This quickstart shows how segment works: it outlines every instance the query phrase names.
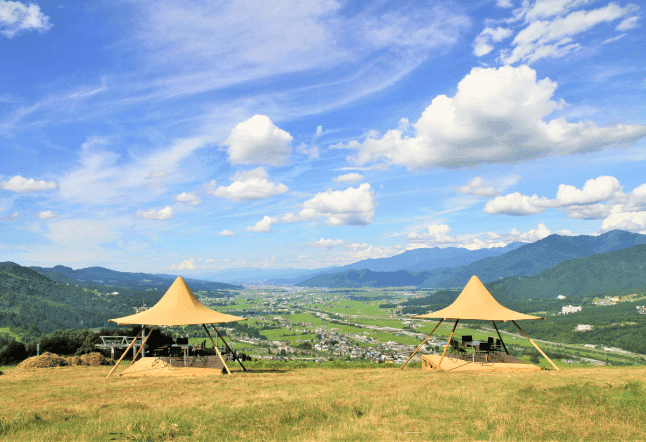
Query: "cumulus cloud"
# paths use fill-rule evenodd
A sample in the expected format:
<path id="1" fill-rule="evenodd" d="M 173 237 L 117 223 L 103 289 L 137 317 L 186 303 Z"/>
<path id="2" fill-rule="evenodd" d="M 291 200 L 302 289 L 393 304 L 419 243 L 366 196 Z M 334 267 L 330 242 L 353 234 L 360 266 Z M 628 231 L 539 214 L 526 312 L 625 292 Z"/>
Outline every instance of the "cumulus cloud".
<path id="1" fill-rule="evenodd" d="M 264 199 L 276 195 L 286 193 L 289 191 L 288 187 L 281 183 L 276 184 L 268 181 L 268 175 L 266 171 L 262 166 L 252 170 L 237 172 L 232 178 L 232 183 L 228 186 L 215 187 L 216 183 L 212 181 L 206 185 L 207 192 L 217 197 L 225 198 L 236 201 L 243 201 Z"/>
<path id="2" fill-rule="evenodd" d="M 194 206 L 199 205 L 201 202 L 201 198 L 197 197 L 194 192 L 182 192 L 182 193 L 175 195 L 174 194 L 174 199 L 179 202 Z"/>
<path id="3" fill-rule="evenodd" d="M 614 198 L 624 196 L 620 183 L 614 176 L 601 176 L 595 179 L 587 180 L 582 189 L 577 189 L 575 186 L 560 184 L 555 200 L 544 197 L 522 195 L 517 192 L 503 196 L 496 197 L 485 205 L 484 212 L 491 214 L 504 214 L 518 216 L 524 216 L 540 213 L 550 208 L 572 207 L 568 210 L 570 217 L 580 219 L 593 219 L 606 213 L 606 209 L 602 209 L 602 204 L 586 209 L 580 206 L 608 201 Z"/>
<path id="4" fill-rule="evenodd" d="M 611 213 L 611 209 L 608 205 L 600 204 L 593 204 L 589 205 L 574 205 L 567 207 L 568 218 L 576 219 L 595 220 L 604 219 L 608 217 Z"/>
<path id="5" fill-rule="evenodd" d="M 174 214 L 172 207 L 166 206 L 165 208 L 158 210 L 153 209 L 141 210 L 137 211 L 136 215 L 142 218 L 152 220 L 167 220 L 173 218 Z"/>
<path id="6" fill-rule="evenodd" d="M 6 181 L 0 181 L 0 188 L 18 193 L 26 193 L 50 190 L 57 188 L 55 181 L 49 181 L 29 179 L 24 178 L 19 175 L 17 175 Z"/>
<path id="7" fill-rule="evenodd" d="M 41 211 L 37 216 L 38 219 L 50 219 L 57 218 L 60 216 L 52 211 Z"/>
<path id="8" fill-rule="evenodd" d="M 550 235 L 551 231 L 542 223 L 535 229 L 531 229 L 526 232 L 521 232 L 515 228 L 511 229 L 509 233 L 501 234 L 489 231 L 483 234 L 467 235 L 455 235 L 451 233 L 451 229 L 448 225 L 436 223 L 427 226 L 425 231 L 409 233 L 407 239 L 411 248 L 430 247 L 459 247 L 466 248 L 470 250 L 476 250 L 484 248 L 503 247 L 512 242 L 534 242 Z M 479 237 L 483 235 L 487 237 L 484 239 Z"/>
<path id="9" fill-rule="evenodd" d="M 254 232 L 265 232 L 263 233 L 271 232 L 271 224 L 278 222 L 277 218 L 273 217 L 265 216 L 262 220 L 258 221 L 254 226 L 248 226 L 245 231 Z"/>
<path id="10" fill-rule="evenodd" d="M 281 217 L 282 222 L 310 221 L 326 217 L 326 224 L 333 226 L 351 225 L 360 226 L 371 224 L 377 202 L 369 183 L 365 183 L 356 188 L 349 188 L 345 190 L 333 191 L 329 189 L 325 192 L 318 193 L 311 199 L 304 202 L 302 210 L 297 214 L 289 213 Z"/>
<path id="11" fill-rule="evenodd" d="M 321 238 L 321 239 L 315 242 L 310 242 L 308 245 L 315 248 L 328 249 L 345 245 L 347 243 L 343 240 L 339 239 L 335 240 L 329 239 L 325 239 Z"/>
<path id="12" fill-rule="evenodd" d="M 275 126 L 266 115 L 255 115 L 249 119 L 237 125 L 223 144 L 227 147 L 230 164 L 262 164 L 279 166 L 284 165 L 292 153 L 289 144 L 293 138 L 289 133 Z"/>
<path id="13" fill-rule="evenodd" d="M 642 234 L 646 234 L 646 211 L 632 212 L 624 212 L 621 205 L 614 205 L 609 216 L 605 218 L 599 231 L 599 233 L 604 233 L 616 229 L 624 230 Z"/>
<path id="14" fill-rule="evenodd" d="M 190 258 L 192 259 L 182 261 L 176 268 L 177 269 L 194 269 L 195 267 L 194 262 L 194 258 Z"/>
<path id="15" fill-rule="evenodd" d="M 358 173 L 348 173 L 350 174 L 346 174 L 335 177 L 333 179 L 334 182 L 351 182 L 360 181 L 364 179 L 364 176 Z"/>
<path id="16" fill-rule="evenodd" d="M 217 234 L 220 236 L 235 236 L 235 232 L 234 232 L 230 230 L 224 230 L 220 232 Z"/>
<path id="17" fill-rule="evenodd" d="M 499 192 L 495 190 L 492 186 L 488 186 L 484 184 L 483 180 L 479 177 L 475 177 L 468 185 L 459 187 L 456 191 L 457 193 L 470 194 L 478 196 L 493 196 L 498 194 Z"/>
<path id="18" fill-rule="evenodd" d="M 646 184 L 642 184 L 633 190 L 628 196 L 628 201 L 622 208 L 622 212 L 633 212 L 646 211 Z"/>
<path id="19" fill-rule="evenodd" d="M 38 5 L 30 3 L 26 5 L 20 2 L 0 0 L 0 34 L 10 39 L 21 33 L 35 30 L 42 34 L 47 31 L 53 26 L 49 21 L 50 17 L 43 14 Z"/>
<path id="20" fill-rule="evenodd" d="M 378 162 L 388 165 L 398 165 L 413 169 L 434 166 L 449 168 L 472 167 L 482 164 L 513 163 L 543 157 L 599 151 L 605 147 L 627 147 L 646 135 L 646 125 L 618 125 L 600 127 L 592 121 L 569 123 L 564 117 L 547 121 L 546 117 L 554 111 L 565 106 L 565 102 L 551 100 L 558 85 L 548 78 L 537 80 L 536 71 L 527 66 L 514 67 L 505 66 L 498 68 L 475 68 L 459 82 L 457 92 L 453 98 L 442 95 L 435 97 L 414 125 L 416 132 L 414 137 L 403 136 L 402 130 L 389 130 L 381 139 L 368 137 L 362 143 L 355 140 L 339 147 L 354 149 L 358 152 L 347 159 L 356 165 Z"/>

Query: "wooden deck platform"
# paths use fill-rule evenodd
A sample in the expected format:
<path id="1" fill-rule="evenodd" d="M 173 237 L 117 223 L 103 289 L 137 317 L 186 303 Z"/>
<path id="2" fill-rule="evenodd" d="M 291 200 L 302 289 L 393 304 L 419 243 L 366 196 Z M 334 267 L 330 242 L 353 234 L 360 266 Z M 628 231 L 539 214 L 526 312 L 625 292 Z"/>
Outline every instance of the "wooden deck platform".
<path id="1" fill-rule="evenodd" d="M 478 361 L 474 362 L 470 359 L 462 359 L 446 356 L 442 362 L 440 369 L 442 371 L 465 371 L 488 372 L 499 372 L 503 373 L 514 372 L 524 372 L 541 371 L 540 367 L 528 363 L 512 362 L 490 362 Z M 442 355 L 424 355 L 422 358 L 422 369 L 432 371 L 436 370 Z"/>
<path id="2" fill-rule="evenodd" d="M 217 376 L 222 375 L 222 369 L 218 369 L 201 367 L 183 367 L 172 366 L 160 358 L 150 357 L 145 357 L 136 362 L 119 375 L 122 376 L 173 376 Z"/>

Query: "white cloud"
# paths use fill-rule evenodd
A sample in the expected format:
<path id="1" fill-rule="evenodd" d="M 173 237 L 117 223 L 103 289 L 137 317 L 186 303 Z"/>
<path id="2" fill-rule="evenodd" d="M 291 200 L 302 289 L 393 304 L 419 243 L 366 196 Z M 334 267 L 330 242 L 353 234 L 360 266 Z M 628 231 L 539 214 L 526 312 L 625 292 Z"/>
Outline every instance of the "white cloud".
<path id="1" fill-rule="evenodd" d="M 646 211 L 646 184 L 642 184 L 633 190 L 628 196 L 628 203 L 622 206 L 622 212 L 633 212 Z"/>
<path id="2" fill-rule="evenodd" d="M 223 144 L 227 147 L 230 164 L 262 164 L 279 166 L 284 165 L 292 153 L 289 144 L 293 138 L 289 133 L 275 126 L 266 115 L 255 115 L 236 126 Z"/>
<path id="3" fill-rule="evenodd" d="M 537 195 L 529 196 L 522 195 L 518 192 L 501 196 L 487 202 L 484 209 L 484 213 L 495 214 L 503 213 L 508 215 L 521 216 L 537 214 L 542 212 L 548 208 L 554 207 L 552 203 L 548 198 L 542 197 L 539 198 Z"/>
<path id="4" fill-rule="evenodd" d="M 245 231 L 254 232 L 265 232 L 263 233 L 271 232 L 271 224 L 278 222 L 277 218 L 273 217 L 265 216 L 262 220 L 258 221 L 254 226 L 248 226 Z"/>
<path id="5" fill-rule="evenodd" d="M 358 173 L 348 173 L 350 174 L 346 174 L 335 177 L 333 179 L 334 182 L 351 182 L 360 181 L 364 179 L 364 176 Z"/>
<path id="6" fill-rule="evenodd" d="M 510 0 L 496 0 L 496 6 L 503 8 L 509 8 L 513 7 L 513 2 Z"/>
<path id="7" fill-rule="evenodd" d="M 410 245 L 409 249 L 424 247 L 459 247 L 466 248 L 470 250 L 476 250 L 484 248 L 503 247 L 512 242 L 534 242 L 549 236 L 552 232 L 542 223 L 535 229 L 531 229 L 527 232 L 521 232 L 514 228 L 509 233 L 501 234 L 489 231 L 484 233 L 487 237 L 485 240 L 478 238 L 484 234 L 461 235 L 455 235 L 450 233 L 451 229 L 447 224 L 431 224 L 426 227 L 426 231 L 418 232 L 412 232 L 408 235 L 407 239 Z"/>
<path id="8" fill-rule="evenodd" d="M 574 205 L 567 207 L 568 218 L 577 219 L 595 220 L 604 219 L 608 217 L 611 213 L 611 209 L 608 205 L 600 204 L 593 204 L 589 205 Z"/>
<path id="9" fill-rule="evenodd" d="M 152 220 L 167 220 L 173 218 L 174 214 L 172 207 L 166 206 L 165 208 L 158 210 L 153 209 L 141 210 L 137 211 L 136 215 L 142 218 Z"/>
<path id="10" fill-rule="evenodd" d="M 638 26 L 637 21 L 639 20 L 639 16 L 635 16 L 624 19 L 616 28 L 617 31 L 626 31 L 637 27 Z"/>
<path id="11" fill-rule="evenodd" d="M 495 190 L 492 186 L 488 186 L 484 184 L 482 178 L 476 176 L 468 185 L 459 187 L 455 192 L 465 194 L 470 194 L 478 196 L 493 196 L 498 194 L 499 192 Z"/>
<path id="12" fill-rule="evenodd" d="M 38 5 L 31 3 L 27 5 L 20 2 L 0 0 L 0 34 L 10 39 L 23 32 L 27 32 L 33 30 L 43 33 L 49 30 L 53 26 L 49 21 L 50 17 L 43 14 Z"/>
<path id="13" fill-rule="evenodd" d="M 525 2 L 522 7 L 514 10 L 512 18 L 500 20 L 488 20 L 489 24 L 497 22 L 504 22 L 512 26 L 503 33 L 496 35 L 491 27 L 487 27 L 474 41 L 474 54 L 481 56 L 487 54 L 493 50 L 494 37 L 499 37 L 499 41 L 508 37 L 522 27 L 511 43 L 512 49 L 501 49 L 499 60 L 506 65 L 521 62 L 530 64 L 544 58 L 559 58 L 581 48 L 582 44 L 574 39 L 599 25 L 617 20 L 638 10 L 637 5 L 629 4 L 623 8 L 613 3 L 594 9 L 584 10 L 575 9 L 587 3 L 585 0 L 539 0 L 532 4 Z M 619 31 L 626 31 L 637 26 L 638 15 L 624 19 L 616 28 Z"/>
<path id="14" fill-rule="evenodd" d="M 364 183 L 357 188 L 349 188 L 345 190 L 333 191 L 329 189 L 325 192 L 318 193 L 311 199 L 303 203 L 303 209 L 297 214 L 289 213 L 281 217 L 281 222 L 291 222 L 315 220 L 321 218 L 326 218 L 327 224 L 332 226 L 351 225 L 361 226 L 371 223 L 377 203 L 373 191 L 368 183 Z"/>
<path id="15" fill-rule="evenodd" d="M 310 247 L 319 248 L 327 250 L 336 247 L 342 246 L 346 244 L 344 240 L 339 239 L 335 240 L 329 239 L 325 239 L 321 238 L 321 239 L 315 242 L 311 242 L 308 244 Z"/>
<path id="16" fill-rule="evenodd" d="M 614 205 L 611 210 L 611 214 L 604 220 L 600 229 L 599 228 L 599 233 L 604 233 L 615 229 L 619 229 L 642 234 L 646 234 L 646 211 L 632 212 L 623 212 L 621 205 Z"/>
<path id="17" fill-rule="evenodd" d="M 262 166 L 252 170 L 237 172 L 232 178 L 232 185 L 215 188 L 216 182 L 212 181 L 206 185 L 207 192 L 217 197 L 225 198 L 236 201 L 243 201 L 264 199 L 276 195 L 287 193 L 289 190 L 287 186 L 281 183 L 276 184 L 268 181 L 268 175 L 266 171 Z"/>
<path id="18" fill-rule="evenodd" d="M 598 151 L 606 147 L 628 147 L 646 135 L 646 125 L 618 125 L 600 127 L 592 121 L 570 123 L 564 118 L 544 120 L 550 113 L 565 106 L 565 102 L 551 100 L 558 85 L 549 79 L 537 80 L 535 71 L 527 66 L 514 67 L 504 66 L 496 69 L 474 68 L 458 85 L 458 90 L 453 99 L 443 95 L 435 97 L 415 125 L 416 137 L 407 137 L 399 130 L 390 130 L 380 139 L 367 137 L 363 142 L 352 141 L 342 147 L 358 150 L 347 159 L 357 166 L 379 161 L 387 165 L 398 165 L 413 169 L 434 166 L 449 168 L 471 167 L 483 164 L 512 163 L 543 157 Z"/>
<path id="19" fill-rule="evenodd" d="M 550 208 L 587 205 L 606 201 L 623 196 L 620 183 L 614 176 L 601 176 L 595 179 L 588 179 L 581 190 L 573 186 L 560 184 L 555 200 L 544 197 L 522 195 L 517 192 L 503 196 L 499 196 L 487 202 L 484 209 L 484 213 L 495 214 L 503 213 L 508 215 L 523 216 L 540 213 Z M 571 218 L 588 219 L 598 219 L 605 210 L 598 205 L 590 208 L 574 207 L 568 211 Z"/>
<path id="20" fill-rule="evenodd" d="M 308 144 L 302 143 L 296 149 L 297 152 L 308 156 L 310 160 L 318 158 L 320 155 L 319 147 L 315 145 L 311 146 L 306 145 Z"/>
<path id="21" fill-rule="evenodd" d="M 453 243 L 457 237 L 449 233 L 451 229 L 447 224 L 433 224 L 428 226 L 427 227 L 427 232 L 417 233 L 419 232 L 413 232 L 409 234 L 407 239 L 411 243 L 422 243 L 426 244 L 433 243 Z"/>
<path id="22" fill-rule="evenodd" d="M 176 268 L 177 269 L 195 269 L 194 258 L 190 258 L 192 259 L 182 261 Z"/>
<path id="23" fill-rule="evenodd" d="M 220 232 L 217 234 L 220 236 L 235 236 L 235 232 L 234 232 L 230 230 L 224 230 Z"/>
<path id="24" fill-rule="evenodd" d="M 499 27 L 494 29 L 487 27 L 476 37 L 473 44 L 474 48 L 473 54 L 479 57 L 487 54 L 495 48 L 489 43 L 494 42 L 499 42 L 511 36 L 513 33 L 512 29 Z"/>
<path id="25" fill-rule="evenodd" d="M 174 194 L 174 199 L 179 202 L 194 206 L 198 205 L 202 202 L 200 198 L 196 196 L 194 192 L 182 192 L 182 193 L 175 195 Z"/>
<path id="26" fill-rule="evenodd" d="M 621 190 L 620 182 L 614 177 L 610 176 L 600 176 L 599 178 L 587 180 L 581 191 L 574 186 L 562 184 L 559 187 L 556 198 L 556 205 L 561 206 L 595 203 L 610 200 L 617 192 Z"/>
<path id="27" fill-rule="evenodd" d="M 50 219 L 57 218 L 60 216 L 52 211 L 41 211 L 37 216 L 38 219 Z"/>
<path id="28" fill-rule="evenodd" d="M 58 187 L 54 181 L 49 181 L 29 179 L 24 178 L 19 175 L 17 175 L 6 181 L 0 181 L 0 188 L 18 193 L 26 193 L 52 190 Z"/>

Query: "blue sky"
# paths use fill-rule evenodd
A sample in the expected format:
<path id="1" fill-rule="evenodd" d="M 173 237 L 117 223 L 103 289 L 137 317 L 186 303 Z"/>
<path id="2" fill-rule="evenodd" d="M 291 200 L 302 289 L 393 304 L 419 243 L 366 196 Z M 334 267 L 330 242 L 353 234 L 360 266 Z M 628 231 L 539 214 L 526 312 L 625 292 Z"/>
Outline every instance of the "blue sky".
<path id="1" fill-rule="evenodd" d="M 418 247 L 495 247 L 514 241 L 533 242 L 552 233 L 595 235 L 617 228 L 646 234 L 646 46 L 644 42 L 644 4 L 579 0 L 439 2 L 313 0 L 306 2 L 192 1 L 0 2 L 0 252 L 3 258 L 25 265 L 105 266 L 114 270 L 198 274 L 239 267 L 316 268 L 393 255 Z"/>

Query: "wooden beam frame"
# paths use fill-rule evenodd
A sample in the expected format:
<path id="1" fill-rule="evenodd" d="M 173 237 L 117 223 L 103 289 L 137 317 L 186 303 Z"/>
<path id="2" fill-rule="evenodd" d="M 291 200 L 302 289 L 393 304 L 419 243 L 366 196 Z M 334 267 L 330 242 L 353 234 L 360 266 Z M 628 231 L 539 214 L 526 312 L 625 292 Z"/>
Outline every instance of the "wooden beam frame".
<path id="1" fill-rule="evenodd" d="M 553 362 L 538 346 L 518 325 L 515 321 L 511 321 L 521 332 L 529 341 L 547 360 L 554 368 L 555 370 L 560 371 L 560 370 Z"/>
<path id="2" fill-rule="evenodd" d="M 208 336 L 212 343 L 217 354 L 228 374 L 232 374 L 231 373 L 222 356 L 212 337 L 205 324 L 202 324 Z"/>
<path id="3" fill-rule="evenodd" d="M 142 350 L 144 348 L 145 344 L 150 336 L 151 336 L 152 332 L 155 327 L 155 325 L 153 325 L 150 331 L 147 336 L 146 336 L 139 349 L 135 356 L 134 356 L 132 361 L 130 365 L 131 366 L 133 365 L 136 359 L 136 358 Z"/>
<path id="4" fill-rule="evenodd" d="M 211 324 L 210 324 L 216 333 L 218 337 L 222 340 L 226 347 L 232 355 L 237 362 L 240 364 L 244 371 L 248 371 L 247 370 L 242 363 L 242 362 L 235 352 L 233 351 L 224 339 L 212 322 Z"/>
<path id="5" fill-rule="evenodd" d="M 443 317 L 431 332 L 416 349 L 410 356 L 406 361 L 400 368 L 400 370 L 404 368 L 413 357 L 421 348 L 428 340 L 431 336 L 433 334 L 443 321 Z"/>
<path id="6" fill-rule="evenodd" d="M 509 355 L 509 353 L 507 349 L 505 343 L 504 345 L 504 340 L 503 340 L 501 335 L 495 323 L 496 322 L 492 320 L 492 322 L 500 339 L 501 342 L 506 353 Z"/>
<path id="7" fill-rule="evenodd" d="M 443 360 L 447 351 L 448 347 L 449 346 L 455 330 L 459 321 L 457 318 L 449 338 L 445 347 L 442 355 L 437 367 L 437 371 L 439 371 Z"/>
<path id="8" fill-rule="evenodd" d="M 106 377 L 110 377 L 111 373 L 112 374 L 119 364 L 123 359 L 128 351 L 130 350 L 136 341 L 138 337 L 135 337 L 127 348 L 124 352 L 121 357 L 114 366 L 110 372 Z"/>

